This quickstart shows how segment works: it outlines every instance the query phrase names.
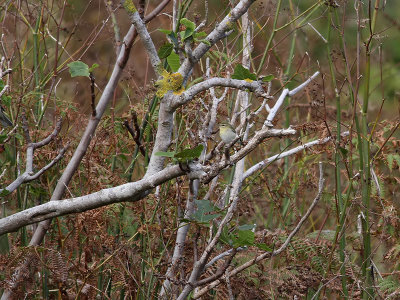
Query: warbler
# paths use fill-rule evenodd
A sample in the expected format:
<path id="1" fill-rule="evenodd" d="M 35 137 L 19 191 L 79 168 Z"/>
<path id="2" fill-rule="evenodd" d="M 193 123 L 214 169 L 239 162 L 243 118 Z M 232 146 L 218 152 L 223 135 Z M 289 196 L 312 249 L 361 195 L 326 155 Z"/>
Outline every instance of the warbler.
<path id="1" fill-rule="evenodd" d="M 4 109 L 1 105 L 0 107 L 0 122 L 3 128 L 4 127 L 12 127 L 13 125 L 13 124 L 6 114 Z"/>
<path id="2" fill-rule="evenodd" d="M 228 144 L 235 140 L 238 136 L 235 130 L 232 125 L 228 122 L 226 121 L 224 121 L 220 123 L 219 128 L 219 134 L 222 140 L 225 144 Z"/>

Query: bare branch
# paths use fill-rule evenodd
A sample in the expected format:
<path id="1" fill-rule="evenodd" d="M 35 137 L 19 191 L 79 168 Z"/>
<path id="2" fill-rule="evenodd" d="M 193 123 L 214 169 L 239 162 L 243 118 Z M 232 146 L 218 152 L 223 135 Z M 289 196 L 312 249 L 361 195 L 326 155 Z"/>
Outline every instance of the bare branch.
<path id="1" fill-rule="evenodd" d="M 272 129 L 266 128 L 256 132 L 254 136 L 247 142 L 246 146 L 241 149 L 231 156 L 229 161 L 222 161 L 212 166 L 206 168 L 207 175 L 202 179 L 204 183 L 207 183 L 218 174 L 221 170 L 245 157 L 249 153 L 255 149 L 262 141 L 269 137 L 280 137 L 296 135 L 297 131 L 291 128 L 285 129 Z"/>
<path id="2" fill-rule="evenodd" d="M 283 104 L 286 97 L 287 96 L 292 97 L 290 96 L 294 96 L 297 93 L 305 88 L 315 77 L 319 75 L 320 71 L 317 71 L 309 78 L 304 82 L 292 90 L 286 89 L 283 90 L 280 96 L 277 101 L 273 107 L 269 112 L 269 114 L 264 124 L 264 126 L 269 127 L 273 127 L 273 126 L 272 122 L 278 112 Z"/>
<path id="3" fill-rule="evenodd" d="M 277 154 L 266 159 L 254 165 L 248 169 L 246 171 L 243 176 L 243 179 L 245 179 L 252 175 L 256 172 L 260 170 L 272 162 L 292 155 L 312 147 L 316 145 L 320 145 L 325 144 L 333 139 L 331 138 L 333 137 L 329 137 L 321 139 L 320 139 L 309 142 L 284 152 Z M 343 132 L 341 136 L 344 137 L 349 135 L 349 134 L 348 130 L 347 132 Z"/>
<path id="4" fill-rule="evenodd" d="M 319 164 L 319 169 L 320 175 L 319 180 L 318 191 L 317 195 L 313 201 L 305 214 L 296 226 L 288 236 L 283 244 L 276 250 L 272 252 L 267 252 L 258 256 L 244 264 L 236 268 L 229 272 L 229 278 L 235 275 L 258 262 L 264 259 L 279 255 L 279 254 L 285 250 L 291 241 L 293 237 L 297 234 L 303 224 L 308 218 L 315 207 L 321 198 L 323 190 L 324 182 L 322 161 Z M 193 299 L 197 299 L 212 289 L 219 285 L 223 281 L 219 279 L 215 281 L 206 287 L 196 293 L 193 297 Z"/>
<path id="5" fill-rule="evenodd" d="M 52 133 L 44 139 L 42 141 L 38 142 L 32 143 L 33 148 L 36 149 L 44 146 L 48 144 L 53 140 L 55 139 L 61 129 L 62 119 L 61 117 L 57 122 L 55 127 Z"/>
<path id="6" fill-rule="evenodd" d="M 32 143 L 30 139 L 29 131 L 27 125 L 27 121 L 24 114 L 22 114 L 23 125 L 22 125 L 25 137 L 28 143 L 26 153 L 26 164 L 25 171 L 21 174 L 19 174 L 17 178 L 4 189 L 0 189 L 0 193 L 4 192 L 5 190 L 11 193 L 15 190 L 21 185 L 28 182 L 32 181 L 40 177 L 43 173 L 49 169 L 64 156 L 66 149 L 67 151 L 68 146 L 62 149 L 56 157 L 48 164 L 36 173 L 33 173 L 33 161 L 34 151 L 38 148 L 46 145 L 52 141 L 57 135 L 61 127 L 62 119 L 59 119 L 53 132 L 43 140 L 37 143 Z"/>
<path id="7" fill-rule="evenodd" d="M 159 71 L 159 66 L 161 62 L 158 56 L 157 51 L 145 25 L 145 23 L 140 16 L 139 12 L 137 11 L 133 11 L 135 12 L 129 12 L 132 23 L 134 24 L 137 31 L 145 47 L 146 51 L 149 56 L 152 65 L 155 72 L 158 74 L 160 70 Z"/>
<path id="8" fill-rule="evenodd" d="M 227 87 L 236 88 L 242 90 L 248 89 L 251 91 L 255 92 L 257 96 L 263 97 L 270 98 L 265 92 L 262 87 L 262 83 L 258 81 L 251 81 L 251 82 L 244 80 L 233 79 L 227 78 L 212 78 L 194 85 L 185 91 L 178 97 L 174 103 L 174 109 L 188 102 L 194 98 L 197 94 L 209 89 L 213 87 L 221 86 L 222 87 Z"/>

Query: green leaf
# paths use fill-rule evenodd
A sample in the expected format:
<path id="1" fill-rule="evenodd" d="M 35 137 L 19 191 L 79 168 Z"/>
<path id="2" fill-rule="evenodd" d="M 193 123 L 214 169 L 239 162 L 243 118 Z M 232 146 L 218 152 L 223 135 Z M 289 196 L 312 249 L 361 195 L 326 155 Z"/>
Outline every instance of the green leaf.
<path id="1" fill-rule="evenodd" d="M 194 34 L 194 38 L 198 38 L 196 39 L 202 38 L 207 36 L 207 33 L 203 31 L 199 32 L 198 32 Z"/>
<path id="2" fill-rule="evenodd" d="M 193 35 L 194 32 L 188 29 L 187 29 L 183 32 L 183 36 L 181 33 L 182 40 L 184 41 Z"/>
<path id="3" fill-rule="evenodd" d="M 89 68 L 89 72 L 94 72 L 92 71 L 100 66 L 96 63 L 95 63 Z"/>
<path id="4" fill-rule="evenodd" d="M 182 151 L 178 153 L 176 153 L 174 157 L 178 159 L 180 161 L 186 161 L 195 159 L 200 157 L 201 154 L 204 148 L 202 144 L 201 144 L 196 147 L 192 149 L 185 149 Z"/>
<path id="5" fill-rule="evenodd" d="M 232 79 L 237 79 L 242 80 L 246 79 L 257 80 L 257 76 L 253 73 L 250 73 L 250 71 L 241 65 L 236 65 Z"/>
<path id="6" fill-rule="evenodd" d="M 172 30 L 162 29 L 158 29 L 159 31 L 167 35 L 171 34 L 173 31 Z"/>
<path id="7" fill-rule="evenodd" d="M 179 55 L 172 51 L 170 55 L 167 58 L 168 65 L 170 66 L 172 71 L 175 72 L 177 72 L 179 70 L 180 64 Z"/>
<path id="8" fill-rule="evenodd" d="M 160 156 L 173 158 L 175 156 L 175 152 L 168 152 L 158 151 L 160 152 L 156 152 L 155 155 L 156 156 Z"/>
<path id="9" fill-rule="evenodd" d="M 165 43 L 163 46 L 162 45 L 158 51 L 158 55 L 160 59 L 163 59 L 168 57 L 171 53 L 173 49 L 173 45 L 170 43 Z"/>
<path id="10" fill-rule="evenodd" d="M 268 76 L 263 76 L 261 79 L 262 82 L 269 82 L 273 80 L 274 79 L 274 75 L 266 75 Z"/>
<path id="11" fill-rule="evenodd" d="M 68 64 L 70 75 L 71 73 L 71 77 L 84 76 L 89 77 L 89 69 L 88 65 L 80 61 L 76 61 L 69 64 Z"/>
<path id="12" fill-rule="evenodd" d="M 234 234 L 233 243 L 233 247 L 237 248 L 239 247 L 248 246 L 252 246 L 254 245 L 255 235 L 253 231 L 249 230 L 239 230 Z"/>
<path id="13" fill-rule="evenodd" d="M 208 223 L 212 220 L 219 217 L 221 215 L 220 214 L 216 212 L 220 210 L 210 201 L 208 200 L 195 200 L 195 203 L 197 207 L 196 213 L 192 214 L 191 219 L 199 223 Z"/>
<path id="14" fill-rule="evenodd" d="M 196 26 L 194 25 L 196 24 L 186 18 L 182 18 L 180 21 L 180 24 L 184 25 L 187 28 L 185 29 L 190 29 L 193 33 L 194 31 Z"/>
<path id="15" fill-rule="evenodd" d="M 175 46 L 176 47 L 180 46 L 178 45 L 178 41 L 177 34 L 175 32 L 171 32 L 171 33 L 167 35 Z"/>
<path id="16" fill-rule="evenodd" d="M 180 24 L 184 25 L 186 28 L 186 30 L 180 32 L 181 38 L 183 41 L 192 36 L 195 32 L 194 33 L 195 28 L 195 24 L 189 20 L 185 18 L 183 18 L 180 20 Z"/>

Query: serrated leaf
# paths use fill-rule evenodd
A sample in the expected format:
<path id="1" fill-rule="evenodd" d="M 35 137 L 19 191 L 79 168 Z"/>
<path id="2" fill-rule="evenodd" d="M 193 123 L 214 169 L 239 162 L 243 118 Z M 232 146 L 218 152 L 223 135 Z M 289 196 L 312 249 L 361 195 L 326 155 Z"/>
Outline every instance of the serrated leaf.
<path id="1" fill-rule="evenodd" d="M 204 148 L 202 144 L 201 144 L 196 147 L 192 149 L 185 149 L 182 151 L 178 153 L 176 153 L 174 157 L 178 159 L 179 160 L 192 160 L 197 158 L 200 157 L 201 154 Z"/>
<path id="2" fill-rule="evenodd" d="M 194 31 L 196 26 L 194 25 L 196 24 L 186 18 L 182 18 L 180 21 L 180 24 L 184 25 L 187 28 L 185 29 L 190 29 L 193 33 Z"/>
<path id="3" fill-rule="evenodd" d="M 168 65 L 170 66 L 172 71 L 175 72 L 177 72 L 179 70 L 180 64 L 179 55 L 172 51 L 170 55 L 167 58 Z"/>
<path id="4" fill-rule="evenodd" d="M 263 76 L 261 79 L 262 82 L 269 82 L 273 80 L 274 78 L 274 76 L 272 75 L 266 75 L 268 76 Z"/>
<path id="5" fill-rule="evenodd" d="M 175 156 L 175 152 L 168 152 L 158 151 L 160 152 L 156 152 L 155 155 L 156 156 L 168 157 L 173 158 Z"/>
<path id="6" fill-rule="evenodd" d="M 170 43 L 165 43 L 163 46 L 162 45 L 158 51 L 158 55 L 160 59 L 163 59 L 168 57 L 171 53 L 173 49 L 173 45 Z"/>
<path id="7" fill-rule="evenodd" d="M 208 200 L 195 200 L 195 203 L 197 207 L 196 213 L 192 214 L 191 219 L 199 223 L 208 223 L 212 220 L 219 217 L 220 215 L 221 214 L 217 213 L 218 210 L 212 202 Z"/>
<path id="8" fill-rule="evenodd" d="M 89 77 L 89 69 L 88 65 L 80 61 L 76 61 L 66 65 L 69 67 L 69 71 L 71 75 L 71 77 L 84 76 Z"/>
<path id="9" fill-rule="evenodd" d="M 247 69 L 241 65 L 240 64 L 235 66 L 234 73 L 232 76 L 232 79 L 237 79 L 242 80 L 246 79 L 257 80 L 257 76 L 253 73 L 252 73 Z"/>

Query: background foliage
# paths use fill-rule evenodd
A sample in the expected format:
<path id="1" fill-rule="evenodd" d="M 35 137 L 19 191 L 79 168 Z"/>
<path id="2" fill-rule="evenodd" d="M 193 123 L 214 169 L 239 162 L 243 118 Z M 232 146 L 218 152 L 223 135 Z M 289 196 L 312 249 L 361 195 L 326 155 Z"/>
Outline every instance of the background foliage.
<path id="1" fill-rule="evenodd" d="M 400 195 L 399 86 L 399 3 L 395 1 L 363 1 L 358 18 L 354 8 L 358 1 L 284 1 L 257 0 L 249 11 L 254 31 L 251 72 L 261 75 L 273 75 L 272 86 L 277 94 L 284 85 L 292 89 L 319 69 L 322 75 L 284 107 L 275 122 L 284 126 L 292 125 L 302 133 L 296 139 L 268 140 L 245 160 L 248 167 L 265 158 L 313 139 L 337 135 L 338 130 L 352 130 L 352 136 L 273 163 L 247 181 L 241 192 L 240 208 L 229 228 L 237 240 L 233 247 L 246 246 L 233 260 L 232 265 L 239 265 L 265 250 L 277 248 L 305 212 L 315 195 L 318 179 L 318 161 L 324 161 L 326 185 L 322 200 L 293 242 L 283 254 L 253 266 L 230 280 L 236 299 L 272 299 L 300 297 L 310 299 L 319 291 L 321 297 L 358 299 L 369 287 L 365 272 L 372 272 L 372 290 L 378 298 L 398 297 L 399 291 L 399 200 Z M 22 228 L 17 232 L 0 237 L 0 278 L 4 288 L 10 284 L 14 270 L 31 253 L 35 256 L 32 269 L 26 271 L 19 293 L 34 298 L 61 298 L 66 297 L 155 299 L 165 275 L 188 190 L 188 180 L 182 177 L 167 183 L 140 202 L 116 204 L 79 214 L 54 219 L 43 246 L 27 247 L 34 225 Z M 56 141 L 35 153 L 35 168 L 39 169 L 55 157 L 58 150 L 68 142 L 74 150 L 91 111 L 90 77 L 70 77 L 68 64 L 79 60 L 90 66 L 99 65 L 91 71 L 95 78 L 95 95 L 99 96 L 110 75 L 117 47 L 121 42 L 115 30 L 117 24 L 122 36 L 130 25 L 126 13 L 117 2 L 95 1 L 26 1 L 1 1 L 1 53 L 13 70 L 9 80 L 10 89 L 0 100 L 14 124 L 20 123 L 22 114 L 26 115 L 33 140 L 40 140 L 50 133 L 58 115 L 64 118 L 62 130 Z M 67 197 L 84 195 L 141 178 L 146 170 L 154 139 L 158 118 L 154 75 L 139 38 L 114 96 L 113 102 L 69 187 Z M 64 158 L 37 180 L 19 187 L 13 194 L 2 197 L 1 212 L 3 217 L 47 201 L 72 153 L 68 150 Z M 224 172 L 208 202 L 199 202 L 179 269 L 182 275 L 191 269 L 196 251 L 206 244 L 210 214 L 221 214 L 213 204 L 220 203 L 224 188 L 231 183 L 233 171 L 229 169 Z M 201 143 L 197 134 L 212 97 L 205 93 L 179 110 L 175 117 L 174 143 L 170 150 L 178 152 Z M 2 187 L 13 181 L 24 164 L 26 144 L 21 126 L 6 139 L 11 128 L 2 128 L 0 162 Z M 241 61 L 241 23 L 231 24 L 234 33 L 211 49 L 207 55 L 211 62 L 213 76 L 227 77 Z M 178 32 L 188 29 L 188 23 L 171 28 L 171 6 L 147 26 L 159 50 L 167 41 L 166 34 L 157 29 L 166 29 Z M 209 1 L 207 33 L 228 13 L 233 1 Z M 181 1 L 181 16 L 197 24 L 204 18 L 204 1 Z M 371 188 L 367 206 L 363 192 L 363 158 L 367 157 L 377 177 L 364 183 Z M 231 116 L 236 92 L 232 88 L 219 108 L 218 119 L 222 121 Z M 354 124 L 362 125 L 362 104 L 369 100 L 366 116 L 369 154 L 358 151 L 367 135 Z M 221 285 L 210 292 L 206 299 L 229 298 L 227 286 Z M 206 63 L 202 60 L 190 79 L 189 85 L 203 79 Z M 367 239 L 374 267 L 366 271 L 365 251 Z M 228 231 L 215 251 L 222 252 L 230 248 Z M 368 212 L 369 240 L 358 224 Z M 379 8 L 372 36 L 370 18 L 377 2 Z M 127 131 L 124 121 L 137 131 L 140 146 Z M 150 11 L 158 1 L 147 1 L 146 11 Z M 361 40 L 359 61 L 357 57 L 357 34 Z M 253 96 L 252 107 L 262 104 Z M 370 52 L 370 63 L 365 54 L 367 45 Z M 166 69 L 174 64 L 166 58 Z M 109 11 L 115 12 L 115 25 Z M 370 88 L 364 93 L 368 79 Z M 360 102 L 353 104 L 356 94 Z M 199 199 L 208 191 L 202 190 Z"/>

